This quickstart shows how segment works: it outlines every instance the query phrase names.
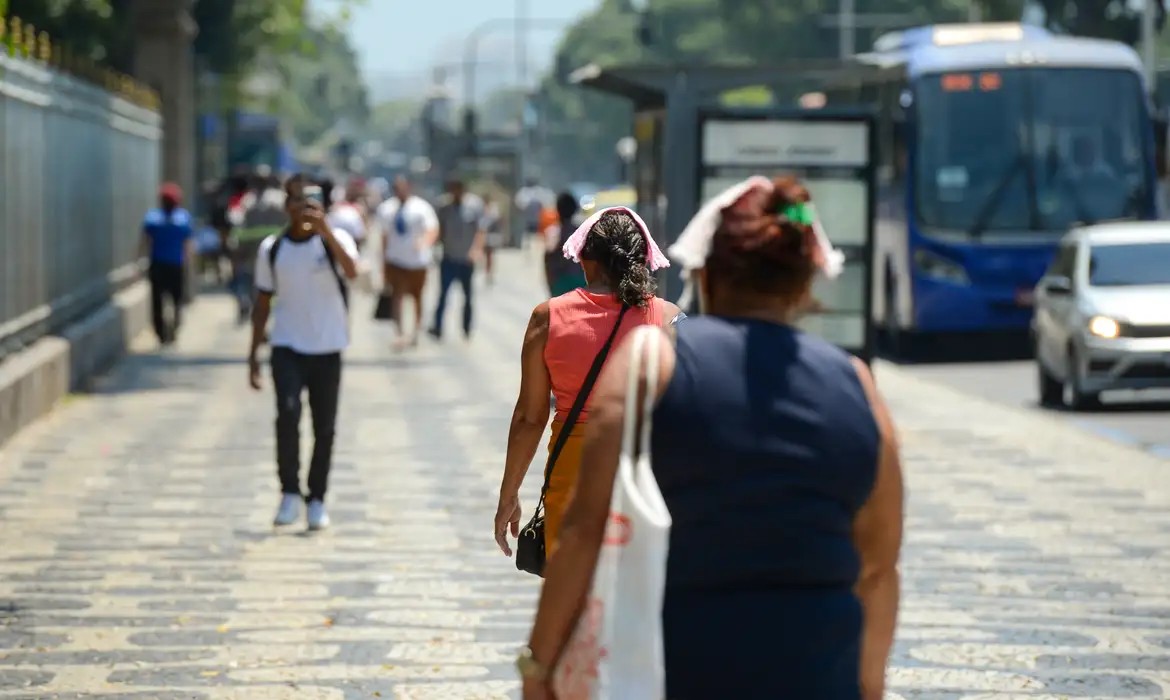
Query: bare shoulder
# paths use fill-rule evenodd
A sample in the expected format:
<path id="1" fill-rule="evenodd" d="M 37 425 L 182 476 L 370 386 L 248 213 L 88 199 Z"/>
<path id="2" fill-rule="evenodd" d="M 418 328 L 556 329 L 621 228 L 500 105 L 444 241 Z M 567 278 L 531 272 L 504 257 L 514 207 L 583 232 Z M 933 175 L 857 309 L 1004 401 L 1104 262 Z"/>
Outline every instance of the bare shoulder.
<path id="1" fill-rule="evenodd" d="M 682 311 L 680 307 L 674 303 L 660 298 L 659 300 L 662 310 L 663 324 L 670 324 Z"/>
<path id="2" fill-rule="evenodd" d="M 852 356 L 851 361 L 860 383 L 865 392 L 875 419 L 885 441 L 891 444 L 895 443 L 896 433 L 892 417 L 877 387 L 871 368 L 863 360 Z"/>
<path id="3" fill-rule="evenodd" d="M 541 336 L 547 335 L 550 321 L 550 305 L 549 301 L 545 301 L 535 306 L 531 314 L 528 326 L 527 336 L 531 337 L 535 334 Z"/>

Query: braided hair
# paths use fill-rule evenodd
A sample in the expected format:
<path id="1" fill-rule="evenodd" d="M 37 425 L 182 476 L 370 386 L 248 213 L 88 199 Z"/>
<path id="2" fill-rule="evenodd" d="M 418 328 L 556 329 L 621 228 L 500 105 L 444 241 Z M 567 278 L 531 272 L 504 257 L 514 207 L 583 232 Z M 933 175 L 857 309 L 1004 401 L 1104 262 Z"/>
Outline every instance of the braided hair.
<path id="1" fill-rule="evenodd" d="M 646 239 L 639 225 L 629 214 L 621 211 L 603 213 L 589 232 L 581 252 L 581 259 L 596 262 L 602 269 L 607 281 L 615 291 L 620 301 L 631 307 L 645 308 L 656 293 L 656 281 L 647 264 L 648 249 Z"/>

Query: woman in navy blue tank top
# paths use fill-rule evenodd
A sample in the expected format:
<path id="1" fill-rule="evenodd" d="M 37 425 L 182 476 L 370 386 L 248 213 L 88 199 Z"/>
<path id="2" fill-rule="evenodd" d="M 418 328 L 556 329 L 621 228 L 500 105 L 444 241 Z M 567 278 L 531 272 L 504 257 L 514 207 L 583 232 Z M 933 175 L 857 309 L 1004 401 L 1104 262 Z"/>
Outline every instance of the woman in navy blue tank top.
<path id="1" fill-rule="evenodd" d="M 687 228 L 671 255 L 694 272 L 704 314 L 677 325 L 671 343 L 662 343 L 651 449 L 654 472 L 672 517 L 663 622 L 668 700 L 881 700 L 899 600 L 898 560 L 902 535 L 903 487 L 894 427 L 865 364 L 793 325 L 801 310 L 809 307 L 813 277 L 831 263 L 806 190 L 796 180 L 754 178 L 704 209 L 711 223 Z M 577 492 L 566 514 L 559 547 L 549 561 L 537 617 L 522 667 L 525 700 L 552 698 L 546 678 L 563 649 L 588 590 L 604 533 L 618 459 L 631 346 L 627 341 L 611 357 L 595 389 Z"/>

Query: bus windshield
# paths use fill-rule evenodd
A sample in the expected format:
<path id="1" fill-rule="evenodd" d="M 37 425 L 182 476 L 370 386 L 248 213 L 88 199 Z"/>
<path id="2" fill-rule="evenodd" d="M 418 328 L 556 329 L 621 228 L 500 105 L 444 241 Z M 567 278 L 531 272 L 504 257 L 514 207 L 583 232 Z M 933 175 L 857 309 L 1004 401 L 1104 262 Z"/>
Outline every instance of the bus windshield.
<path id="1" fill-rule="evenodd" d="M 1148 164 L 1154 162 L 1142 87 L 1137 75 L 1127 70 L 1078 68 L 1029 68 L 961 72 L 923 76 L 916 82 L 917 126 L 916 204 L 920 221 L 927 227 L 965 231 L 975 236 L 985 231 L 1065 231 L 1074 223 L 1129 218 L 1149 218 L 1153 191 Z"/>

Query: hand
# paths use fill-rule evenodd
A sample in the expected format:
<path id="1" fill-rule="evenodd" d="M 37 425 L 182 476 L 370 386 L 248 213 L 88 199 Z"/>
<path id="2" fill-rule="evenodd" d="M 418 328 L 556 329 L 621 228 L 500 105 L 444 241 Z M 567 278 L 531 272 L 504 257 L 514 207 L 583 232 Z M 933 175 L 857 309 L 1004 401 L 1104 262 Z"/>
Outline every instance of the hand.
<path id="1" fill-rule="evenodd" d="M 328 233 L 330 229 L 327 224 L 324 211 L 316 202 L 309 202 L 301 212 L 301 216 L 302 228 L 307 231 L 314 231 L 320 233 Z"/>
<path id="2" fill-rule="evenodd" d="M 518 494 L 513 494 L 507 497 L 501 495 L 494 522 L 494 532 L 496 541 L 502 552 L 507 556 L 512 556 L 512 550 L 508 541 L 507 535 L 509 528 L 513 537 L 517 537 L 519 533 L 521 513 L 521 509 Z"/>
<path id="3" fill-rule="evenodd" d="M 478 265 L 484 258 L 484 253 L 483 249 L 478 247 L 472 249 L 469 253 L 469 261 L 473 264 Z"/>
<path id="4" fill-rule="evenodd" d="M 252 389 L 258 391 L 262 388 L 260 363 L 256 357 L 253 356 L 248 359 L 249 369 L 249 383 Z"/>
<path id="5" fill-rule="evenodd" d="M 557 700 L 547 681 L 541 681 L 529 679 L 523 680 L 522 700 Z"/>

